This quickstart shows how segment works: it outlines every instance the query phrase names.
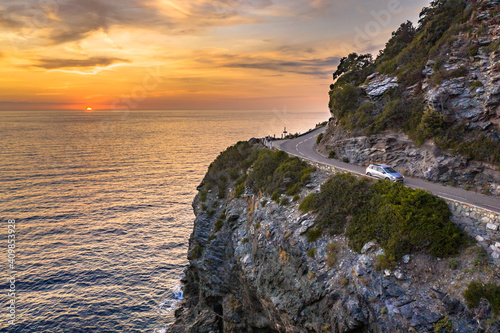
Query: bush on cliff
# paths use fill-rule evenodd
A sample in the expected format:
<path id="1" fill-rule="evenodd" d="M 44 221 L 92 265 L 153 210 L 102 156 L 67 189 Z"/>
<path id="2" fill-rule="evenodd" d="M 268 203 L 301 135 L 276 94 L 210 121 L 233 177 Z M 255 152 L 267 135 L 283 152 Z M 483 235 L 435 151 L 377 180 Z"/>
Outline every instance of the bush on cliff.
<path id="1" fill-rule="evenodd" d="M 205 201 L 208 189 L 213 189 L 217 186 L 219 199 L 224 199 L 229 185 L 228 172 L 231 180 L 236 180 L 234 184 L 235 188 L 235 196 L 240 197 L 244 192 L 246 186 L 250 187 L 254 193 L 264 193 L 270 195 L 274 193 L 278 195 L 285 193 L 288 195 L 293 196 L 299 193 L 303 185 L 309 183 L 312 173 L 316 170 L 310 167 L 307 163 L 296 157 L 291 157 L 283 151 L 273 152 L 248 142 L 238 142 L 237 144 L 228 148 L 217 157 L 215 161 L 211 164 L 203 182 L 204 187 L 200 195 L 200 200 Z"/>
<path id="2" fill-rule="evenodd" d="M 464 292 L 464 297 L 466 300 L 468 308 L 477 308 L 479 305 L 482 298 L 488 301 L 492 309 L 494 315 L 497 316 L 500 314 L 500 285 L 489 283 L 471 282 L 468 287 Z"/>
<path id="3" fill-rule="evenodd" d="M 283 151 L 272 152 L 267 150 L 262 149 L 257 151 L 257 156 L 255 161 L 252 166 L 252 170 L 249 174 L 247 181 L 247 185 L 256 193 L 262 192 L 267 194 L 278 193 L 286 193 L 289 195 L 294 195 L 298 193 L 301 187 L 309 182 L 311 173 L 315 170 L 305 162 L 296 157 L 291 157 Z"/>
<path id="4" fill-rule="evenodd" d="M 204 192 L 217 186 L 219 198 L 224 198 L 228 183 L 227 173 L 229 173 L 231 180 L 242 178 L 246 173 L 246 170 L 253 164 L 252 155 L 257 146 L 253 145 L 248 142 L 238 142 L 238 143 L 228 148 L 217 157 L 210 165 L 207 173 L 203 181 L 205 187 L 203 191 Z M 239 179 L 237 184 L 240 184 Z"/>
<path id="5" fill-rule="evenodd" d="M 375 239 L 383 248 L 387 257 L 392 260 L 396 260 L 409 253 L 416 252 L 424 252 L 440 257 L 456 254 L 467 239 L 464 234 L 450 219 L 451 214 L 447 205 L 443 200 L 424 191 L 411 189 L 402 185 L 386 181 L 378 181 L 374 183 L 366 178 L 357 179 L 353 176 L 348 174 L 340 174 L 333 177 L 323 184 L 320 193 L 316 194 L 309 208 L 317 214 L 316 222 L 318 228 L 331 235 L 346 233 L 351 247 L 356 251 L 360 251 L 364 244 Z"/>

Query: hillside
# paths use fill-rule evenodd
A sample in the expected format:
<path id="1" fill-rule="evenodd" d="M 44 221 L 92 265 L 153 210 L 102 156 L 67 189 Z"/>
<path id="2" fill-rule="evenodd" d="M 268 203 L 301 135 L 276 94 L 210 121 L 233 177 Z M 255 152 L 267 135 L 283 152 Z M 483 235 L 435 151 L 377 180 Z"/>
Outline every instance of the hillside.
<path id="1" fill-rule="evenodd" d="M 417 28 L 410 22 L 403 23 L 374 60 L 372 55 L 351 54 L 343 59 L 333 75 L 334 82 L 330 87 L 330 108 L 332 116 L 324 136 L 318 146 L 320 152 L 328 156 L 347 160 L 351 163 L 366 165 L 371 162 L 382 162 L 390 164 L 401 170 L 407 175 L 424 178 L 474 190 L 491 195 L 500 195 L 500 68 L 500 0 L 469 1 L 463 0 L 438 0 L 422 10 Z"/>
<path id="2" fill-rule="evenodd" d="M 246 332 L 277 333 L 328 332 L 332 333 L 481 332 L 500 332 L 500 288 L 498 231 L 489 230 L 481 219 L 455 209 L 451 210 L 445 201 L 421 190 L 415 190 L 387 181 L 376 181 L 343 173 L 332 173 L 310 165 L 281 151 L 271 152 L 255 140 L 251 143 L 241 142 L 223 152 L 210 166 L 193 204 L 195 214 L 194 229 L 189 241 L 188 264 L 183 281 L 184 300 L 176 312 L 176 322 L 169 328 L 168 333 L 235 333 Z M 500 223 L 498 215 L 491 223 Z M 493 251 L 487 246 L 486 238 L 492 245 Z M 482 241 L 477 244 L 471 235 Z"/>

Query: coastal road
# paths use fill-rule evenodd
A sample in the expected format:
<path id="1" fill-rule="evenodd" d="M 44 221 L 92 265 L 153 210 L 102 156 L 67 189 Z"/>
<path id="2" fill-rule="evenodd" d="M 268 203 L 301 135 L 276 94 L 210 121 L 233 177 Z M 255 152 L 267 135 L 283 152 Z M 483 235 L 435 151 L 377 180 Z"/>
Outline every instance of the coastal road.
<path id="1" fill-rule="evenodd" d="M 304 158 L 313 161 L 343 169 L 350 172 L 365 175 L 365 167 L 344 163 L 335 159 L 330 159 L 317 152 L 315 148 L 316 142 L 316 137 L 326 129 L 323 127 L 315 130 L 295 139 L 274 141 L 273 146 L 290 154 Z M 500 199 L 484 195 L 454 187 L 430 182 L 422 179 L 405 177 L 405 185 L 414 188 L 426 190 L 440 197 L 466 203 L 496 212 L 500 212 Z"/>

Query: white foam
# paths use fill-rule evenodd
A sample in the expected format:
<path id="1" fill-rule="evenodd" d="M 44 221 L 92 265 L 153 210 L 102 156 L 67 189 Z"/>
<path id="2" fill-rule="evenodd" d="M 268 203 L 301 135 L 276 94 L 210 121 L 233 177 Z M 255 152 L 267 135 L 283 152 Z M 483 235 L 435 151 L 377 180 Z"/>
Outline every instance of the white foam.
<path id="1" fill-rule="evenodd" d="M 181 284 L 179 283 L 171 288 L 169 297 L 168 297 L 159 305 L 159 309 L 161 313 L 165 314 L 169 314 L 177 308 L 179 304 L 184 298 Z"/>
<path id="2" fill-rule="evenodd" d="M 168 329 L 170 326 L 170 325 L 168 326 L 164 326 L 159 328 L 155 328 L 153 332 L 154 333 L 166 333 Z"/>

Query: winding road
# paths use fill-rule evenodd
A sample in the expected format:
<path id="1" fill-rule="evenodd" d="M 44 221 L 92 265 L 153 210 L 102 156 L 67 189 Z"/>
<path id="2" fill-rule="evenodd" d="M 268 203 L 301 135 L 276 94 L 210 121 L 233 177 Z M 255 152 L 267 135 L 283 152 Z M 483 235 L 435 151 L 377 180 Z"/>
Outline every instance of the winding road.
<path id="1" fill-rule="evenodd" d="M 317 152 L 315 148 L 316 142 L 316 137 L 326 129 L 322 127 L 294 139 L 273 141 L 273 146 L 290 154 L 316 162 L 332 166 L 343 169 L 347 171 L 363 175 L 365 174 L 365 167 L 344 163 L 335 159 L 330 159 Z M 495 212 L 500 212 L 500 198 L 492 197 L 454 187 L 444 185 L 427 181 L 422 179 L 416 178 L 405 177 L 405 185 L 414 188 L 426 190 L 440 197 L 457 201 L 469 204 Z"/>

